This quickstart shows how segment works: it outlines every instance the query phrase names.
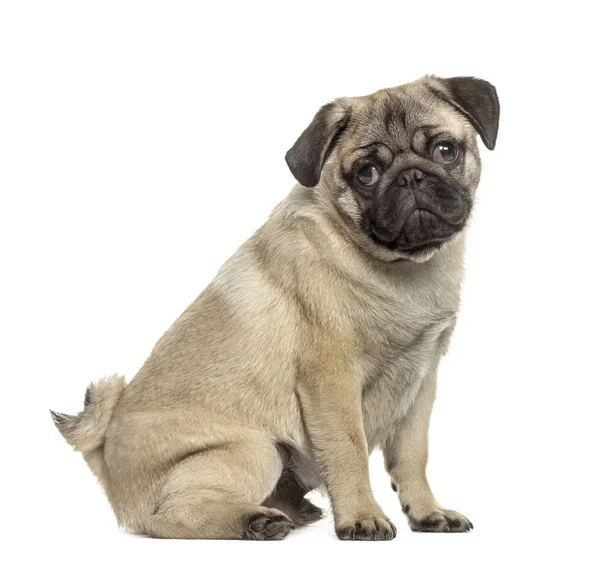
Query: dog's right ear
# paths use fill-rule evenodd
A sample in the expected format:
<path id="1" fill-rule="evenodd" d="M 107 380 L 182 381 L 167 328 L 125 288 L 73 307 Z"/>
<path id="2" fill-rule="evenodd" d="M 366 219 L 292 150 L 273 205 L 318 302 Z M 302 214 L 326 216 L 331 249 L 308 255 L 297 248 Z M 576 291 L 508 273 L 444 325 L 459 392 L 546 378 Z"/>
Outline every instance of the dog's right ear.
<path id="1" fill-rule="evenodd" d="M 338 99 L 323 106 L 317 113 L 310 124 L 299 137 L 293 146 L 286 154 L 286 161 L 290 170 L 298 182 L 307 187 L 313 187 L 318 184 L 323 166 L 334 145 L 336 138 L 348 123 L 349 117 L 349 106 L 346 99 Z"/>

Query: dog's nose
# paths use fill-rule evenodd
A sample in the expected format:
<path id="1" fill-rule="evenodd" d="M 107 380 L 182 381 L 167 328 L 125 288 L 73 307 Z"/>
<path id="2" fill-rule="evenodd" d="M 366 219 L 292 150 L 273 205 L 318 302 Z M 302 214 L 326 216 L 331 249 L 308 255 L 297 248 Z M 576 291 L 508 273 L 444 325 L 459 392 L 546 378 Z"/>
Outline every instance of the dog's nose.
<path id="1" fill-rule="evenodd" d="M 397 183 L 400 187 L 407 187 L 415 189 L 419 186 L 420 182 L 424 179 L 424 173 L 418 169 L 412 168 L 401 172 L 398 178 Z"/>

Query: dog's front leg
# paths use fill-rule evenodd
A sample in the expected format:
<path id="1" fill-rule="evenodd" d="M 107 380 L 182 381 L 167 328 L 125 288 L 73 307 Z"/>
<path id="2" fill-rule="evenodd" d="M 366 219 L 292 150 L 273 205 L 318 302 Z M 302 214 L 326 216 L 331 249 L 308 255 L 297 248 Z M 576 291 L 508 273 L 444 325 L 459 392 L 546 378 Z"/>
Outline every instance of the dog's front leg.
<path id="1" fill-rule="evenodd" d="M 386 469 L 391 476 L 393 489 L 397 491 L 403 511 L 407 515 L 410 527 L 414 531 L 445 532 L 460 532 L 469 531 L 473 526 L 467 518 L 457 512 L 446 509 L 439 505 L 433 495 L 426 476 L 426 469 L 428 457 L 428 435 L 430 418 L 436 392 L 436 370 L 433 370 L 426 378 L 413 404 L 405 416 L 393 426 L 383 446 L 383 451 Z"/>
<path id="2" fill-rule="evenodd" d="M 360 379 L 357 370 L 353 367 L 350 355 L 344 355 L 344 347 L 336 340 L 328 349 L 321 344 L 316 347 L 317 353 L 299 364 L 298 391 L 305 424 L 321 478 L 325 485 L 332 504 L 336 531 L 339 538 L 346 540 L 389 540 L 395 537 L 396 529 L 375 501 L 370 484 L 368 462 L 368 452 L 362 419 Z"/>

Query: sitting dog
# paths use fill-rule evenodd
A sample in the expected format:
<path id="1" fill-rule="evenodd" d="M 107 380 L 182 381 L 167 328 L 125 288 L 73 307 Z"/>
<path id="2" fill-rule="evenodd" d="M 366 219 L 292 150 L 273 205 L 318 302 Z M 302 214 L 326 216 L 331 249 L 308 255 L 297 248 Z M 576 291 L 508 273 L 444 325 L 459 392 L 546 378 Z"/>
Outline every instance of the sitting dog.
<path id="1" fill-rule="evenodd" d="M 369 481 L 368 460 L 371 450 L 381 447 L 393 487 L 413 530 L 463 532 L 473 528 L 467 517 L 438 505 L 426 478 L 429 421 L 435 394 L 437 365 L 448 346 L 457 315 L 463 270 L 464 237 L 480 175 L 477 133 L 487 148 L 493 150 L 498 132 L 499 104 L 493 85 L 472 77 L 441 78 L 428 76 L 411 83 L 362 97 L 336 99 L 322 107 L 285 157 L 297 183 L 260 229 L 224 264 L 214 279 L 161 338 L 131 383 L 116 375 L 88 386 L 83 411 L 75 416 L 51 413 L 61 434 L 84 458 L 103 486 L 120 525 L 130 531 L 166 538 L 282 539 L 294 528 L 320 519 L 322 511 L 304 497 L 311 490 L 322 486 L 330 498 L 337 535 L 344 540 L 390 540 L 397 531 L 375 500 Z"/>

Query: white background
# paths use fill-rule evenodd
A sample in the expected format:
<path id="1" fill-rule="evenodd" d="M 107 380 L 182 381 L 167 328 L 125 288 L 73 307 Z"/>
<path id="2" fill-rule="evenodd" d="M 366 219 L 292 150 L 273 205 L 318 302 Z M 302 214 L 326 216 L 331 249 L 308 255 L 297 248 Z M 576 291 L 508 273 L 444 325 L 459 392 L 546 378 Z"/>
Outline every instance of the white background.
<path id="1" fill-rule="evenodd" d="M 550 562 L 598 563 L 598 380 L 598 228 L 600 140 L 597 83 L 598 47 L 591 2 L 569 2 L 559 9 L 553 2 L 272 2 L 21 2 L 0 3 L 0 158 L 1 324 L 2 554 L 19 563 L 35 556 L 47 563 L 138 563 L 244 561 L 294 562 L 503 563 Z M 466 514 L 476 524 L 472 534 L 420 534 L 410 533 L 377 453 L 371 460 L 375 495 L 399 529 L 396 541 L 384 543 L 344 543 L 336 541 L 330 517 L 275 544 L 154 540 L 119 532 L 105 498 L 83 461 L 66 444 L 53 427 L 47 408 L 73 413 L 80 411 L 87 382 L 117 371 L 131 379 L 158 338 L 294 184 L 283 157 L 320 105 L 337 96 L 358 95 L 413 80 L 426 73 L 481 76 L 496 85 L 503 109 L 496 152 L 483 151 L 484 170 L 469 242 L 463 308 L 450 353 L 443 363 L 431 432 L 430 479 L 439 501 Z"/>

